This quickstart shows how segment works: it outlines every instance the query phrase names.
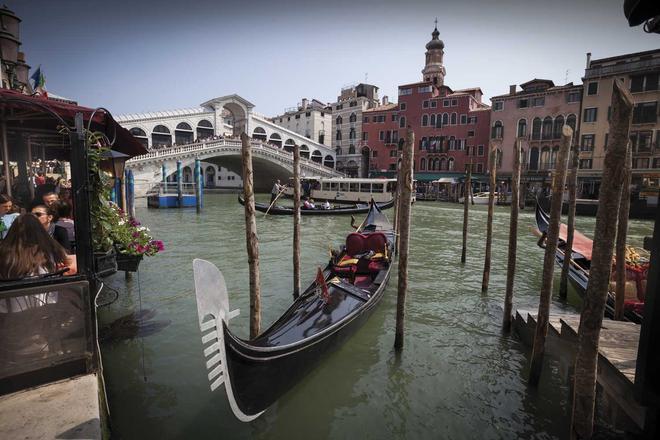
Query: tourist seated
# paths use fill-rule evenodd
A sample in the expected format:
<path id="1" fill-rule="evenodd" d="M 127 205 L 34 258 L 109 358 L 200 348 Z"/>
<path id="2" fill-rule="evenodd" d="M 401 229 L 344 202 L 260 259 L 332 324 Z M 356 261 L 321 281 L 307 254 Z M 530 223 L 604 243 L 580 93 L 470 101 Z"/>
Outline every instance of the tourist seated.
<path id="1" fill-rule="evenodd" d="M 72 218 L 72 209 L 71 205 L 64 201 L 61 201 L 52 207 L 57 207 L 58 219 L 55 223 L 55 225 L 64 228 L 67 232 L 68 239 L 71 244 L 71 250 L 74 251 L 73 243 L 75 243 L 75 230 L 74 221 Z"/>
<path id="2" fill-rule="evenodd" d="M 330 208 L 331 210 L 331 206 L 329 202 L 329 201 L 326 200 L 323 205 L 323 209 L 329 210 Z"/>
<path id="3" fill-rule="evenodd" d="M 12 224 L 19 214 L 13 212 L 13 203 L 12 199 L 8 196 L 4 194 L 0 194 L 0 240 L 5 238 Z"/>
<path id="4" fill-rule="evenodd" d="M 31 214 L 23 214 L 16 218 L 6 238 L 0 242 L 0 280 L 14 280 L 37 276 L 55 272 L 69 266 L 75 267 L 74 259 L 68 256 L 64 248 L 49 235 L 38 218 Z M 71 270 L 66 275 L 71 275 Z"/>
<path id="5" fill-rule="evenodd" d="M 313 209 L 311 204 L 308 198 L 304 198 L 303 205 L 302 204 L 302 209 Z"/>
<path id="6" fill-rule="evenodd" d="M 51 207 L 43 205 L 38 205 L 33 207 L 31 213 L 38 218 L 43 227 L 56 242 L 65 249 L 67 253 L 71 253 L 70 243 L 66 229 L 55 224 L 58 219 L 58 213 Z"/>
<path id="7" fill-rule="evenodd" d="M 316 207 L 313 199 L 310 198 L 308 201 L 310 208 L 308 209 L 316 209 Z"/>

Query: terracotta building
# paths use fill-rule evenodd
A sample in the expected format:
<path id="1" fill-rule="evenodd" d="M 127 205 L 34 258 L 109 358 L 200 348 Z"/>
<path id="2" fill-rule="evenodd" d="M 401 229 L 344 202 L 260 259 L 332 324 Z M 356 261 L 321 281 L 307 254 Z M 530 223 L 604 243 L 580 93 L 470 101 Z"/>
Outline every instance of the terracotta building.
<path id="1" fill-rule="evenodd" d="M 417 182 L 427 182 L 443 177 L 457 179 L 463 175 L 467 164 L 471 163 L 475 173 L 482 173 L 486 170 L 490 120 L 490 107 L 482 103 L 482 92 L 480 87 L 455 91 L 445 84 L 446 69 L 443 64 L 444 44 L 436 27 L 432 34 L 432 38 L 426 46 L 426 62 L 422 74 L 422 81 L 398 86 L 399 105 L 385 104 L 364 112 L 362 139 L 360 146 L 364 157 L 369 153 L 370 160 L 369 165 L 372 175 L 392 175 L 396 168 L 397 148 L 403 145 L 408 125 L 414 130 L 416 140 L 414 169 Z"/>
<path id="2" fill-rule="evenodd" d="M 491 137 L 501 154 L 498 159 L 498 180 L 510 180 L 512 174 L 514 145 L 518 139 L 522 144 L 522 182 L 527 188 L 544 186 L 550 182 L 551 170 L 555 168 L 563 124 L 566 123 L 576 129 L 578 125 L 578 119 L 582 90 L 582 85 L 567 84 L 562 86 L 555 86 L 553 81 L 545 79 L 533 79 L 520 85 L 522 90 L 517 90 L 517 85 L 511 85 L 508 94 L 493 97 L 491 113 Z M 577 132 L 574 139 L 579 139 Z"/>

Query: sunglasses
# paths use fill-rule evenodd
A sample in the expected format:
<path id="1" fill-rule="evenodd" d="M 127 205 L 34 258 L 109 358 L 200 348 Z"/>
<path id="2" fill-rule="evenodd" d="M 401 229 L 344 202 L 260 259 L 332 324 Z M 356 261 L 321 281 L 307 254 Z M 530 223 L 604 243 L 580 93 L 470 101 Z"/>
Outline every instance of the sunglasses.
<path id="1" fill-rule="evenodd" d="M 49 215 L 47 213 L 43 212 L 32 212 L 32 214 L 39 218 L 40 217 L 45 215 Z"/>

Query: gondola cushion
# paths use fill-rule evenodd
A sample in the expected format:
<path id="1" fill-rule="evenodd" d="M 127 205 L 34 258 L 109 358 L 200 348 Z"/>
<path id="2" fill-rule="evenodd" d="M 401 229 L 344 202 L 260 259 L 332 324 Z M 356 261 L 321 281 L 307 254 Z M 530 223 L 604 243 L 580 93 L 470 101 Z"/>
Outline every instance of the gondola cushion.
<path id="1" fill-rule="evenodd" d="M 348 235 L 346 239 L 346 254 L 352 256 L 360 254 L 365 253 L 366 243 L 366 236 L 359 233 L 353 232 Z"/>
<path id="2" fill-rule="evenodd" d="M 372 251 L 375 253 L 384 253 L 387 245 L 387 237 L 381 232 L 374 232 L 366 236 L 366 251 Z"/>

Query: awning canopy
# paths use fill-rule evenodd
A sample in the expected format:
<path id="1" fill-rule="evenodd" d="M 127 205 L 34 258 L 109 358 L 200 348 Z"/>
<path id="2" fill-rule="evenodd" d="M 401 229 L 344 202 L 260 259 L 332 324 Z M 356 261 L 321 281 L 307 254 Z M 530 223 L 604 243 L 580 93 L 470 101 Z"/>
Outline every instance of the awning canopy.
<path id="1" fill-rule="evenodd" d="M 443 184 L 454 184 L 458 182 L 455 178 L 449 177 L 445 177 L 432 181 L 432 183 Z"/>
<path id="2" fill-rule="evenodd" d="M 39 96 L 30 96 L 6 89 L 0 89 L 0 121 L 5 122 L 8 130 L 18 130 L 25 132 L 45 133 L 50 132 L 57 134 L 63 125 L 73 129 L 75 115 L 82 112 L 85 128 L 89 127 L 93 131 L 103 132 L 112 143 L 112 149 L 128 155 L 132 157 L 147 153 L 146 148 L 124 128 L 115 121 L 109 111 L 101 108 L 95 109 L 79 106 Z"/>

